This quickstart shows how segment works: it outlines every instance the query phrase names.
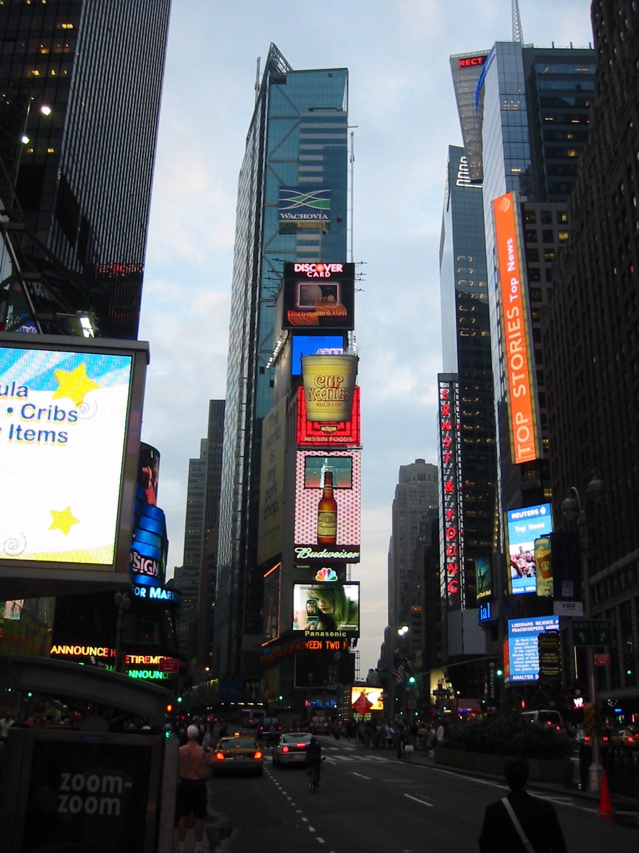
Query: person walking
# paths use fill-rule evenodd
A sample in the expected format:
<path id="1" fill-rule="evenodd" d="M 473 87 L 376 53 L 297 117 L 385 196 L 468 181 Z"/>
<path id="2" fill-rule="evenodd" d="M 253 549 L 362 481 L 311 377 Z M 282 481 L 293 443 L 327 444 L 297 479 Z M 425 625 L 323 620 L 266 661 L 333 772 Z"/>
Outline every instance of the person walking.
<path id="1" fill-rule="evenodd" d="M 530 795 L 524 790 L 528 777 L 528 761 L 522 757 L 507 759 L 504 774 L 510 789 L 508 796 L 487 806 L 479 839 L 480 853 L 518 853 L 531 850 L 535 853 L 567 853 L 567 849 L 556 811 L 552 803 Z"/>
<path id="2" fill-rule="evenodd" d="M 178 783 L 176 807 L 178 843 L 178 853 L 185 853 L 185 842 L 188 817 L 194 815 L 195 853 L 204 853 L 204 848 L 202 844 L 204 827 L 203 819 L 207 814 L 207 792 L 206 783 L 208 776 L 208 767 L 215 761 L 210 752 L 198 744 L 199 732 L 198 726 L 190 725 L 187 729 L 187 743 L 178 749 Z"/>

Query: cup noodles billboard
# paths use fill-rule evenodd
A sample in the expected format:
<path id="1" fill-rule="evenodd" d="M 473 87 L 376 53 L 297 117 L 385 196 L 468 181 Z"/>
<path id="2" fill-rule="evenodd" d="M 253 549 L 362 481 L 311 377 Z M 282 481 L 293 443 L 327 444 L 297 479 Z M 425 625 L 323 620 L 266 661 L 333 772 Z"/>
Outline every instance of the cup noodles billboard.
<path id="1" fill-rule="evenodd" d="M 303 387 L 298 388 L 297 429 L 297 444 L 301 447 L 358 447 L 361 443 L 360 388 L 356 385 L 353 389 L 352 404 L 349 419 L 338 422 L 311 421 L 307 416 L 306 399 L 305 391 Z"/>
<path id="2" fill-rule="evenodd" d="M 539 455 L 535 398 L 535 388 L 532 374 L 533 358 L 529 340 L 528 305 L 522 271 L 516 199 L 515 193 L 511 192 L 493 200 L 496 250 L 498 258 L 503 350 L 508 395 L 510 419 L 512 460 L 516 465 L 537 459 Z"/>
<path id="3" fill-rule="evenodd" d="M 289 330 L 314 329 L 350 330 L 354 329 L 354 275 L 355 265 L 351 263 L 300 263 L 286 262 L 283 269 L 284 281 L 282 307 L 282 329 Z"/>
<path id="4" fill-rule="evenodd" d="M 361 458 L 359 450 L 346 452 L 334 451 L 328 453 L 305 451 L 296 451 L 296 482 L 294 538 L 295 546 L 295 561 L 300 564 L 359 562 L 360 555 Z"/>
<path id="5" fill-rule="evenodd" d="M 148 346 L 142 342 L 16 334 L 0 336 L 0 557 L 0 574 L 28 588 L 28 597 L 70 592 L 70 582 L 103 581 L 127 584 L 140 439 L 141 415 Z"/>

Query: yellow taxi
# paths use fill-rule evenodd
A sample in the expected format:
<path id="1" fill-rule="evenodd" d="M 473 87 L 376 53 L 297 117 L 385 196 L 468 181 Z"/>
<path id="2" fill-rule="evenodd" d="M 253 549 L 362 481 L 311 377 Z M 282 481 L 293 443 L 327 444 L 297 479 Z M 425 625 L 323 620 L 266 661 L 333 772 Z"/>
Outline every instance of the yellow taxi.
<path id="1" fill-rule="evenodd" d="M 258 775 L 263 775 L 263 753 L 257 742 L 251 737 L 238 733 L 220 739 L 212 752 L 214 760 L 211 769 L 214 776 L 226 773 L 236 774 L 243 773 Z"/>

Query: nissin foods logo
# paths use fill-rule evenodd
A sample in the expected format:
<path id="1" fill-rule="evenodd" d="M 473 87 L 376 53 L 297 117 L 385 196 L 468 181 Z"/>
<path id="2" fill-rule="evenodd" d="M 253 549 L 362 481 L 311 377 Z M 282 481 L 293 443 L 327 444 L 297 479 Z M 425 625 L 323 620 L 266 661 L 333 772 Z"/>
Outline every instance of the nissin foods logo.
<path id="1" fill-rule="evenodd" d="M 303 190 L 299 188 L 279 187 L 279 221 L 308 222 L 330 222 L 331 190 L 327 188 L 310 190 Z"/>

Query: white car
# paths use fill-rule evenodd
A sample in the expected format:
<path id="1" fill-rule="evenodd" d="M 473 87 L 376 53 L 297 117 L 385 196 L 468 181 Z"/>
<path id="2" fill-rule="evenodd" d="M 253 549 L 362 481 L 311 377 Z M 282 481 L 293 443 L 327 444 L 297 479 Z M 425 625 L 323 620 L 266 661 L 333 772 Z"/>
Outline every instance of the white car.
<path id="1" fill-rule="evenodd" d="M 289 732 L 281 734 L 276 745 L 272 747 L 272 758 L 273 764 L 280 766 L 293 764 L 306 765 L 306 748 L 313 735 L 307 732 Z"/>

